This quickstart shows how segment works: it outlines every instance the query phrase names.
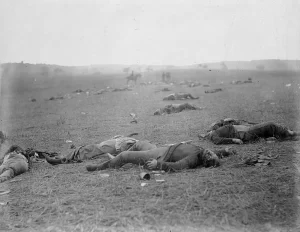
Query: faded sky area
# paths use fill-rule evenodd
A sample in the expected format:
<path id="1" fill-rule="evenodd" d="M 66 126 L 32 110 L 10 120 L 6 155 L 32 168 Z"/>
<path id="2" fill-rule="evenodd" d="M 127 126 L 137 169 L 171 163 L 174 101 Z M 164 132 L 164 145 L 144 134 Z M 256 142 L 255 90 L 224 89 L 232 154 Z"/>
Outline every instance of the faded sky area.
<path id="1" fill-rule="evenodd" d="M 9 62 L 44 63 L 66 65 L 113 64 L 165 64 L 182 65 L 218 61 L 266 59 L 300 59 L 300 2 L 296 0 L 223 0 L 161 0 L 157 1 L 129 0 L 101 0 L 97 1 L 83 0 L 0 0 L 0 62 Z"/>

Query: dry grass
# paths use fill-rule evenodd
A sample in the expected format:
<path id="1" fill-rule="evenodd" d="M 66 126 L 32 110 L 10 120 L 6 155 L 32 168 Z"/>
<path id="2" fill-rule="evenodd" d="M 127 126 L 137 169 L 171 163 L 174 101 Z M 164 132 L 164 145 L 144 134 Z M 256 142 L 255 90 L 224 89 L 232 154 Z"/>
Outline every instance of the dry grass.
<path id="1" fill-rule="evenodd" d="M 35 163 L 31 171 L 15 178 L 23 181 L 8 183 L 4 186 L 12 191 L 8 197 L 9 205 L 1 208 L 0 228 L 24 231 L 180 231 L 288 231 L 297 231 L 296 227 L 297 213 L 296 170 L 293 164 L 294 142 L 270 143 L 263 142 L 239 146 L 235 145 L 239 155 L 223 159 L 221 167 L 214 169 L 197 169 L 159 176 L 153 176 L 145 187 L 141 187 L 141 182 L 138 178 L 139 167 L 127 165 L 122 169 L 102 172 L 88 173 L 85 169 L 86 163 L 101 162 L 106 158 L 78 164 L 52 166 L 46 163 Z M 199 111 L 190 111 L 164 116 L 153 116 L 154 111 L 167 104 L 161 100 L 167 93 L 154 93 L 163 86 L 136 86 L 131 92 L 111 92 L 100 95 L 79 94 L 70 99 L 54 101 L 45 101 L 49 96 L 70 93 L 78 88 L 94 91 L 107 87 L 122 87 L 117 78 L 109 78 L 102 80 L 74 80 L 68 84 L 53 84 L 51 88 L 42 89 L 33 86 L 34 92 L 26 92 L 22 95 L 12 94 L 4 96 L 10 100 L 9 137 L 12 141 L 25 147 L 34 147 L 38 149 L 66 153 L 69 145 L 64 142 L 69 138 L 77 145 L 101 141 L 117 134 L 139 133 L 138 138 L 152 141 L 158 144 L 173 143 L 193 139 L 195 144 L 210 148 L 219 147 L 207 141 L 199 141 L 197 137 L 198 133 L 204 132 L 212 122 L 224 117 L 230 117 L 259 122 L 270 120 L 295 128 L 298 124 L 299 92 L 297 76 L 285 74 L 264 73 L 233 71 L 226 74 L 217 71 L 205 72 L 190 70 L 172 72 L 175 80 L 198 80 L 203 84 L 209 84 L 213 88 L 222 87 L 224 91 L 207 95 L 204 87 L 167 86 L 174 91 L 188 92 L 200 98 L 191 102 L 206 109 Z M 269 167 L 245 167 L 236 165 L 251 155 L 257 154 L 263 148 L 264 154 L 279 155 Z M 236 85 L 228 84 L 233 80 L 245 80 L 252 75 L 254 84 Z M 136 113 L 139 119 L 137 124 L 130 124 L 130 112 Z M 156 182 L 154 178 L 163 178 L 165 182 Z M 28 101 L 29 97 L 37 99 L 37 103 Z M 286 83 L 293 83 L 291 88 L 284 87 Z M 108 173 L 110 177 L 101 177 L 101 173 Z M 156 79 L 155 75 L 147 78 L 151 81 Z"/>

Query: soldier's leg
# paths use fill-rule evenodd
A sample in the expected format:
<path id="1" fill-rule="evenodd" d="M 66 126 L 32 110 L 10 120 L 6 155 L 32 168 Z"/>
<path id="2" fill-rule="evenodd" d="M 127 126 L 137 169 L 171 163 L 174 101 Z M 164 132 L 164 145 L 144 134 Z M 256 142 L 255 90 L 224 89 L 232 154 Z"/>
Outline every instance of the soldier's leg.
<path id="1" fill-rule="evenodd" d="M 158 148 L 146 151 L 126 151 L 122 152 L 113 159 L 98 165 L 90 165 L 86 166 L 87 170 L 90 171 L 103 170 L 109 168 L 119 168 L 123 166 L 124 164 L 131 163 L 140 165 L 144 165 L 147 161 L 152 159 L 156 159 L 161 156 L 167 151 L 168 147 L 160 147 L 162 148 Z"/>
<path id="2" fill-rule="evenodd" d="M 248 134 L 250 134 L 252 139 L 263 138 L 273 137 L 280 138 L 286 138 L 291 136 L 295 136 L 293 132 L 293 131 L 287 129 L 287 128 L 273 122 L 267 122 L 265 123 L 261 123 L 250 127 Z"/>

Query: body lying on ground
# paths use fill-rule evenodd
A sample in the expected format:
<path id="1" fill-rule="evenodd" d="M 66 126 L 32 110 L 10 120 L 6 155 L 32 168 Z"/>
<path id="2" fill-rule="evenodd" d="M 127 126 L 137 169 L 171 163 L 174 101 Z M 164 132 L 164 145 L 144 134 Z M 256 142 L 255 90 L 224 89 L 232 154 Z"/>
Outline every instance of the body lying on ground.
<path id="1" fill-rule="evenodd" d="M 226 119 L 222 119 L 219 121 L 215 122 L 211 124 L 208 130 L 208 132 L 214 130 L 215 130 L 223 126 L 228 125 L 246 125 L 248 126 L 258 124 L 258 123 L 246 121 L 246 120 L 237 119 L 229 118 L 224 118 Z"/>
<path id="2" fill-rule="evenodd" d="M 183 143 L 179 143 L 173 145 L 165 146 L 153 149 L 146 151 L 125 151 L 121 153 L 117 156 L 110 160 L 101 164 L 91 165 L 86 166 L 88 171 L 92 171 L 103 170 L 109 168 L 119 168 L 128 163 L 140 165 L 146 165 L 146 168 L 151 169 L 161 170 L 168 171 L 177 171 L 185 169 L 191 169 L 199 166 L 208 167 L 214 166 L 213 167 L 219 166 L 219 159 L 223 157 L 228 156 L 235 153 L 234 149 L 229 149 L 229 148 L 218 150 L 214 152 L 208 149 L 203 148 L 192 144 Z"/>
<path id="3" fill-rule="evenodd" d="M 294 138 L 300 134 L 280 125 L 273 122 L 264 122 L 266 123 L 261 123 L 254 125 L 232 125 L 232 124 L 219 127 L 218 129 L 208 132 L 205 137 L 209 138 L 211 140 L 216 144 L 233 144 L 231 143 L 241 144 L 245 142 L 249 142 L 257 140 L 261 138 L 265 138 L 274 137 L 277 139 L 290 139 Z"/>
<path id="4" fill-rule="evenodd" d="M 243 81 L 237 80 L 239 81 L 233 81 L 230 83 L 235 84 L 240 84 L 249 83 L 253 83 L 252 80 L 252 78 L 248 78 L 247 80 Z"/>
<path id="5" fill-rule="evenodd" d="M 222 88 L 215 88 L 217 89 L 207 90 L 206 89 L 205 93 L 214 93 L 222 91 Z"/>
<path id="6" fill-rule="evenodd" d="M 163 98 L 163 100 L 179 100 L 194 99 L 199 99 L 199 97 L 193 97 L 191 94 L 187 93 L 174 93 L 172 94 L 171 94 Z"/>
<path id="7" fill-rule="evenodd" d="M 159 109 L 154 112 L 154 115 L 161 115 L 174 113 L 178 113 L 184 110 L 198 110 L 202 108 L 196 107 L 188 103 L 183 103 L 181 104 L 172 104 L 168 105 L 163 108 Z"/>
<path id="8" fill-rule="evenodd" d="M 0 167 L 0 182 L 3 182 L 23 173 L 27 172 L 29 169 L 30 160 L 31 154 L 27 154 L 22 148 L 16 145 L 12 145 L 5 153 L 4 156 L 3 161 Z"/>
<path id="9" fill-rule="evenodd" d="M 53 165 L 74 162 L 80 162 L 84 160 L 93 159 L 108 153 L 114 156 L 120 153 L 120 152 L 129 150 L 136 151 L 142 151 L 151 149 L 156 148 L 156 144 L 152 144 L 148 141 L 140 141 L 136 139 L 131 137 L 120 136 L 116 136 L 112 138 L 103 142 L 94 144 L 90 144 L 83 146 L 81 146 L 75 149 L 63 158 L 51 158 L 47 156 L 46 157 L 47 162 Z"/>

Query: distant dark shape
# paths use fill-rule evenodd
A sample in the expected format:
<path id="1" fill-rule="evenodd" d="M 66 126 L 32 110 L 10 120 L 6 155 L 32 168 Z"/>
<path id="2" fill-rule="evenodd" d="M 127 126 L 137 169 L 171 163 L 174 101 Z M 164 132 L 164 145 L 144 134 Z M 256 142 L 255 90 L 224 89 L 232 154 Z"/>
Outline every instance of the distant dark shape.
<path id="1" fill-rule="evenodd" d="M 166 87 L 160 90 L 156 90 L 155 92 L 163 92 L 172 91 L 168 88 Z"/>
<path id="2" fill-rule="evenodd" d="M 33 98 L 29 100 L 32 102 L 36 102 L 36 100 L 37 99 Z"/>
<path id="3" fill-rule="evenodd" d="M 203 109 L 192 105 L 188 103 L 183 103 L 181 104 L 171 104 L 159 109 L 154 112 L 154 115 L 163 115 L 168 114 L 177 113 L 181 112 L 185 110 L 198 110 Z"/>
<path id="4" fill-rule="evenodd" d="M 214 93 L 222 91 L 222 88 L 215 88 L 217 89 L 207 90 L 206 89 L 205 93 Z"/>
<path id="5" fill-rule="evenodd" d="M 73 93 L 80 93 L 85 92 L 81 89 L 76 89 L 78 90 L 73 91 Z"/>
<path id="6" fill-rule="evenodd" d="M 171 94 L 163 98 L 163 100 L 180 100 L 195 99 L 199 99 L 199 97 L 193 97 L 191 94 L 187 93 L 174 93 L 172 94 Z"/>
<path id="7" fill-rule="evenodd" d="M 253 83 L 252 78 L 248 78 L 247 80 L 243 81 L 237 80 L 239 81 L 232 81 L 231 84 L 235 84 L 236 85 L 240 84 Z"/>
<path id="8" fill-rule="evenodd" d="M 211 86 L 206 84 L 204 85 L 202 86 L 204 87 L 209 87 Z"/>
<path id="9" fill-rule="evenodd" d="M 52 100 L 61 100 L 65 98 L 63 96 L 59 96 L 55 97 L 53 96 L 48 99 L 49 100 L 51 101 Z"/>
<path id="10" fill-rule="evenodd" d="M 134 71 L 132 71 L 131 75 L 130 75 L 126 77 L 127 81 L 127 86 L 130 82 L 130 81 L 134 82 L 136 84 L 138 78 L 141 78 L 142 76 L 140 73 L 134 74 Z"/>
<path id="11" fill-rule="evenodd" d="M 3 142 L 4 144 L 4 142 L 7 138 L 5 134 L 1 131 L 0 132 L 0 147 Z"/>
<path id="12" fill-rule="evenodd" d="M 115 88 L 110 91 L 114 92 L 125 91 L 131 91 L 133 90 L 127 87 L 123 87 L 125 88 Z"/>

